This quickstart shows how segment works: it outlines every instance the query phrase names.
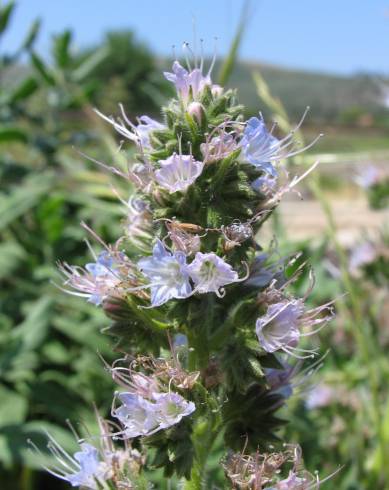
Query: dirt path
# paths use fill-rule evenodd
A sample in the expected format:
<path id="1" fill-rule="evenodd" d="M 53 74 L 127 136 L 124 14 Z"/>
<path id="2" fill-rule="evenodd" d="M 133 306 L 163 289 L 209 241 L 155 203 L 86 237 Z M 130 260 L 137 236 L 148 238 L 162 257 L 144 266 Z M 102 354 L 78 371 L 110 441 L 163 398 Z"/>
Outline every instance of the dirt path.
<path id="1" fill-rule="evenodd" d="M 338 231 L 338 237 L 341 243 L 346 246 L 350 245 L 359 239 L 364 233 L 375 234 L 385 223 L 389 226 L 389 210 L 371 211 L 368 207 L 367 203 L 365 199 L 351 200 L 331 200 L 331 204 Z M 320 237 L 325 233 L 327 226 L 326 218 L 318 202 L 312 200 L 296 201 L 289 200 L 282 202 L 279 208 L 282 223 L 286 230 L 287 236 L 294 240 L 301 240 Z"/>
<path id="2" fill-rule="evenodd" d="M 338 191 L 328 191 L 328 197 L 337 226 L 339 241 L 346 246 L 350 246 L 367 234 L 374 236 L 385 224 L 389 227 L 389 210 L 374 211 L 369 208 L 365 192 L 354 183 L 355 175 L 368 165 L 376 166 L 384 175 L 389 175 L 389 153 L 377 152 L 370 155 L 321 155 L 316 158 L 322 162 L 316 171 L 332 176 L 336 175 L 341 185 Z M 320 238 L 325 232 L 327 228 L 327 221 L 320 204 L 309 197 L 300 201 L 295 194 L 289 193 L 282 201 L 279 207 L 280 219 L 286 231 L 286 236 L 293 240 L 300 240 Z M 266 234 L 272 235 L 271 227 L 267 225 Z M 303 192 L 303 185 L 299 188 Z"/>

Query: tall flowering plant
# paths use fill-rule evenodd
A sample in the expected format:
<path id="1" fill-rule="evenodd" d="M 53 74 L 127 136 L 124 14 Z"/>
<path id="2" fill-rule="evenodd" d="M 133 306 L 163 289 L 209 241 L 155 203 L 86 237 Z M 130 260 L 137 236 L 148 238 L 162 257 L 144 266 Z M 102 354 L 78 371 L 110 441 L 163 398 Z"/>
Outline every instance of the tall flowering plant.
<path id="1" fill-rule="evenodd" d="M 126 170 L 100 164 L 128 182 L 132 197 L 127 201 L 117 193 L 127 212 L 122 235 L 114 245 L 106 245 L 88 226 L 84 225 L 101 249 L 96 255 L 91 245 L 93 261 L 83 267 L 61 264 L 65 290 L 101 307 L 113 322 L 105 331 L 116 338 L 116 349 L 124 354 L 113 366 L 105 366 L 119 387 L 113 398 L 110 422 L 98 418 L 101 434 L 87 439 L 79 438 L 80 450 L 71 457 L 50 437 L 49 446 L 57 462 L 47 470 L 72 485 L 84 488 L 152 488 L 147 478 L 150 469 L 162 467 L 166 478 L 176 477 L 184 489 L 211 488 L 212 483 L 207 472 L 207 463 L 216 447 L 226 454 L 219 464 L 226 474 L 223 488 L 282 489 L 306 489 L 319 487 L 319 479 L 302 469 L 299 447 L 289 445 L 277 452 L 269 452 L 269 443 L 276 440 L 275 431 L 285 422 L 276 414 L 306 376 L 301 364 L 316 353 L 305 340 L 323 327 L 332 316 L 331 303 L 311 310 L 305 304 L 309 291 L 302 297 L 294 297 L 288 290 L 305 266 L 296 266 L 296 256 L 280 258 L 274 249 L 264 250 L 261 246 L 260 230 L 285 193 L 293 189 L 306 174 L 290 179 L 281 162 L 300 151 L 292 132 L 280 139 L 275 127 L 268 128 L 261 115 L 245 121 L 242 106 L 237 104 L 235 90 L 226 90 L 211 81 L 211 69 L 206 73 L 195 57 L 193 66 L 184 67 L 177 61 L 165 76 L 175 87 L 177 96 L 163 109 L 161 122 L 142 115 L 135 123 L 128 118 L 123 107 L 117 119 L 96 112 L 137 148 L 137 154 Z"/>

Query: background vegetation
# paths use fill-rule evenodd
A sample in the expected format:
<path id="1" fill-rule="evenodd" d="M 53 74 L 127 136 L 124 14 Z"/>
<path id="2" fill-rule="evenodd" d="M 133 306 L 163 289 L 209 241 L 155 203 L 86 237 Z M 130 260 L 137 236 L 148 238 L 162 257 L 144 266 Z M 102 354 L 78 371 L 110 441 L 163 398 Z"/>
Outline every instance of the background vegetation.
<path id="1" fill-rule="evenodd" d="M 33 48 L 40 29 L 39 20 L 30 27 L 17 52 L 0 52 L 0 282 L 0 487 L 6 490 L 30 490 L 61 487 L 57 481 L 38 471 L 25 443 L 29 437 L 39 442 L 44 439 L 43 430 L 48 428 L 68 449 L 73 445 L 65 428 L 65 420 L 80 421 L 93 428 L 92 403 L 107 411 L 112 389 L 110 380 L 102 368 L 98 353 L 109 360 L 111 355 L 110 339 L 100 333 L 106 321 L 99 309 L 60 292 L 50 281 L 58 281 L 54 263 L 60 258 L 70 263 L 86 263 L 88 254 L 79 222 L 85 220 L 104 238 L 111 240 L 118 234 L 121 210 L 109 188 L 109 177 L 75 151 L 74 147 L 108 163 L 119 157 L 113 136 L 95 117 L 91 107 L 97 105 L 106 113 L 116 112 L 117 104 L 122 102 L 130 116 L 156 112 L 156 107 L 169 96 L 169 89 L 161 77 L 161 69 L 169 61 L 158 59 L 130 32 L 108 32 L 100 45 L 75 53 L 71 31 L 60 33 L 52 39 L 51 59 L 44 58 Z M 259 109 L 278 120 L 282 129 L 288 129 L 289 119 L 297 120 L 307 104 L 312 108 L 310 122 L 301 138 L 317 132 L 317 126 L 328 128 L 328 137 L 312 151 L 324 154 L 327 163 L 303 193 L 309 204 L 318 201 L 325 216 L 325 225 L 314 241 L 308 229 L 297 237 L 282 213 L 271 224 L 280 237 L 280 253 L 286 253 L 298 244 L 317 272 L 317 288 L 313 301 L 322 302 L 348 291 L 338 302 L 338 316 L 331 329 L 321 334 L 321 350 L 330 349 L 319 376 L 320 384 L 293 398 L 285 418 L 293 418 L 282 436 L 302 444 L 308 468 L 325 474 L 334 470 L 340 462 L 346 466 L 336 478 L 336 487 L 343 490 L 388 488 L 389 404 L 387 385 L 389 366 L 385 350 L 389 342 L 389 326 L 385 323 L 384 286 L 388 276 L 387 238 L 383 229 L 372 237 L 378 252 L 374 260 L 360 269 L 357 282 L 349 271 L 349 251 L 339 239 L 329 199 L 346 197 L 365 202 L 365 197 L 352 182 L 355 167 L 362 167 L 375 159 L 381 168 L 389 155 L 389 113 L 382 103 L 382 81 L 366 75 L 346 78 L 300 72 L 238 62 L 231 74 L 228 85 L 237 86 L 248 112 L 254 114 Z M 10 3 L 0 8 L 0 36 L 13 25 L 14 5 Z M 323 386 L 327 387 L 327 402 L 313 403 L 313 395 Z M 294 162 L 295 169 L 309 162 L 301 159 Z M 307 157 L 311 163 L 316 156 L 312 153 Z M 307 206 L 299 212 L 309 213 Z M 303 223 L 307 216 L 298 216 Z M 304 279 L 297 287 L 304 288 Z"/>

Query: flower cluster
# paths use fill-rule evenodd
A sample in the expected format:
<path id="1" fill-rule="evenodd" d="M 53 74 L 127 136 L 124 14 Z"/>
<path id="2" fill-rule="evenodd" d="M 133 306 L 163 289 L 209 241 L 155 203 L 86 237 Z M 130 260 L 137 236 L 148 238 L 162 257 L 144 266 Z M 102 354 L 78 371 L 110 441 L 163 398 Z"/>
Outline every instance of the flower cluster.
<path id="1" fill-rule="evenodd" d="M 96 161 L 99 165 L 131 183 L 133 194 L 124 198 L 113 188 L 125 210 L 124 235 L 112 246 L 106 245 L 94 232 L 83 225 L 105 249 L 83 268 L 64 264 L 59 267 L 65 277 L 64 289 L 102 307 L 114 323 L 105 330 L 117 340 L 117 350 L 124 352 L 130 364 L 117 363 L 108 368 L 120 390 L 115 395 L 111 411 L 116 426 L 108 437 L 127 443 L 137 437 L 136 447 L 151 448 L 155 457 L 154 466 L 164 467 L 164 474 L 199 482 L 206 481 L 204 455 L 211 451 L 214 440 L 222 433 L 227 450 L 239 451 L 225 462 L 226 475 L 235 488 L 278 489 L 309 489 L 320 483 L 309 474 L 301 471 L 297 448 L 282 453 L 242 456 L 243 446 L 251 452 L 274 437 L 274 433 L 283 422 L 275 414 L 315 367 L 301 368 L 302 360 L 316 354 L 316 350 L 300 347 L 301 340 L 318 332 L 333 316 L 331 302 L 315 308 L 306 307 L 307 295 L 298 298 L 285 291 L 305 268 L 303 263 L 288 273 L 299 257 L 281 258 L 269 263 L 276 250 L 265 251 L 257 241 L 258 232 L 286 192 L 290 191 L 315 168 L 316 164 L 298 176 L 290 178 L 283 161 L 310 147 L 298 148 L 295 137 L 309 109 L 292 132 L 281 138 L 275 124 L 268 130 L 261 114 L 245 122 L 243 108 L 236 102 L 236 94 L 213 83 L 211 77 L 212 65 L 205 75 L 202 64 L 194 56 L 194 68 L 189 62 L 186 68 L 177 61 L 165 76 L 175 87 L 177 96 L 162 109 L 163 121 L 159 122 L 144 115 L 132 122 L 121 105 L 118 119 L 97 113 L 135 146 L 134 160 L 125 171 Z M 54 473 L 72 483 L 94 488 L 111 477 L 106 451 L 102 456 L 87 442 L 71 460 L 72 471 L 63 469 Z M 291 471 L 282 477 L 278 471 L 285 462 L 292 463 Z M 289 360 L 290 356 L 300 360 L 293 367 Z"/>
<path id="2" fill-rule="evenodd" d="M 109 369 L 115 382 L 127 391 L 116 393 L 116 397 L 122 405 L 115 407 L 115 401 L 112 410 L 112 416 L 118 419 L 123 429 L 115 435 L 124 439 L 129 439 L 141 436 L 149 436 L 161 430 L 166 429 L 180 422 L 182 418 L 191 415 L 195 410 L 195 405 L 192 401 L 188 401 L 178 393 L 170 390 L 172 386 L 183 387 L 177 380 L 177 372 L 186 373 L 181 369 L 174 369 L 169 362 L 161 359 L 141 358 L 131 362 L 129 367 L 122 366 L 117 363 Z M 133 369 L 138 365 L 146 369 L 147 373 Z"/>
<path id="3" fill-rule="evenodd" d="M 301 447 L 295 445 L 285 445 L 285 450 L 279 452 L 261 453 L 258 451 L 253 455 L 247 455 L 239 453 L 233 453 L 228 456 L 223 464 L 226 474 L 228 478 L 236 489 L 266 490 L 303 490 L 318 489 L 322 483 L 331 478 L 335 474 L 332 474 L 322 480 L 316 475 L 312 475 L 303 468 Z M 292 465 L 285 477 L 285 470 Z"/>
<path id="4" fill-rule="evenodd" d="M 294 299 L 288 300 L 284 300 L 269 305 L 266 314 L 258 318 L 256 322 L 256 331 L 258 339 L 262 347 L 268 352 L 273 352 L 281 350 L 290 355 L 305 358 L 299 352 L 308 353 L 308 357 L 311 357 L 315 351 L 307 351 L 297 347 L 300 338 L 312 335 L 316 333 L 329 321 L 333 318 L 333 312 L 330 304 L 323 305 L 314 309 L 306 310 L 302 299 Z M 316 326 L 315 330 L 301 333 L 301 329 L 313 327 L 311 326 Z M 322 312 L 328 313 L 323 317 Z"/>
<path id="5" fill-rule="evenodd" d="M 90 490 L 97 490 L 101 488 L 111 488 L 110 484 L 116 483 L 118 488 L 132 488 L 143 479 L 140 473 L 145 461 L 144 456 L 136 449 L 126 442 L 120 448 L 114 445 L 112 439 L 113 425 L 96 413 L 100 434 L 96 439 L 91 437 L 87 439 L 79 437 L 73 427 L 71 428 L 76 437 L 80 450 L 71 455 L 49 434 L 47 447 L 55 463 L 43 466 L 49 473 L 58 478 L 69 483 L 74 487 L 84 488 Z M 33 442 L 28 441 L 44 461 L 44 456 Z"/>
<path id="6" fill-rule="evenodd" d="M 237 272 L 221 258 L 214 253 L 205 253 L 197 252 L 193 261 L 187 265 L 185 254 L 180 251 L 172 253 L 166 249 L 161 241 L 157 241 L 153 249 L 153 255 L 142 259 L 138 262 L 138 266 L 146 277 L 152 282 L 147 286 L 151 288 L 151 306 L 160 306 L 172 298 L 180 299 L 189 297 L 195 293 L 202 293 L 215 292 L 220 298 L 224 293 L 223 286 L 246 279 L 239 279 Z"/>
<path id="7" fill-rule="evenodd" d="M 151 399 L 147 399 L 135 394 L 126 392 L 117 394 L 122 405 L 112 411 L 112 415 L 119 420 L 124 429 L 119 434 L 126 439 L 142 436 L 148 436 L 179 423 L 183 418 L 189 415 L 195 410 L 195 406 L 193 402 L 187 402 L 182 396 L 177 393 L 172 392 L 168 393 L 152 393 Z"/>

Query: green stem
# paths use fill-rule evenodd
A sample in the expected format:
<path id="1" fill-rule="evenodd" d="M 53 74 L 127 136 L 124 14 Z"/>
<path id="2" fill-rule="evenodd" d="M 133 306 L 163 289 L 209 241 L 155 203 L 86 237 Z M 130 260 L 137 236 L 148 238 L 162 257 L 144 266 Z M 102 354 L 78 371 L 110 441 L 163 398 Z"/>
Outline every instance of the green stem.
<path id="1" fill-rule="evenodd" d="M 195 461 L 191 473 L 191 478 L 185 482 L 184 487 L 185 490 L 199 490 L 206 489 L 206 478 L 205 480 L 207 459 L 216 438 L 217 425 L 213 417 L 208 421 L 203 419 L 198 422 L 193 432 L 192 439 L 195 450 Z"/>
<path id="2" fill-rule="evenodd" d="M 191 472 L 190 480 L 185 481 L 184 486 L 184 490 L 200 490 L 206 487 L 205 477 L 207 460 L 216 437 L 217 431 L 221 422 L 216 400 L 210 395 L 200 382 L 198 388 L 201 392 L 204 399 L 204 404 L 207 408 L 207 413 L 203 416 L 201 415 L 196 421 L 192 435 L 192 440 L 195 453 L 194 463 Z M 205 369 L 209 363 L 209 340 L 214 324 L 215 299 L 213 294 L 206 294 L 202 304 L 196 306 L 201 309 L 193 313 L 193 318 L 190 314 L 187 330 L 189 349 L 188 367 L 190 371 Z"/>

